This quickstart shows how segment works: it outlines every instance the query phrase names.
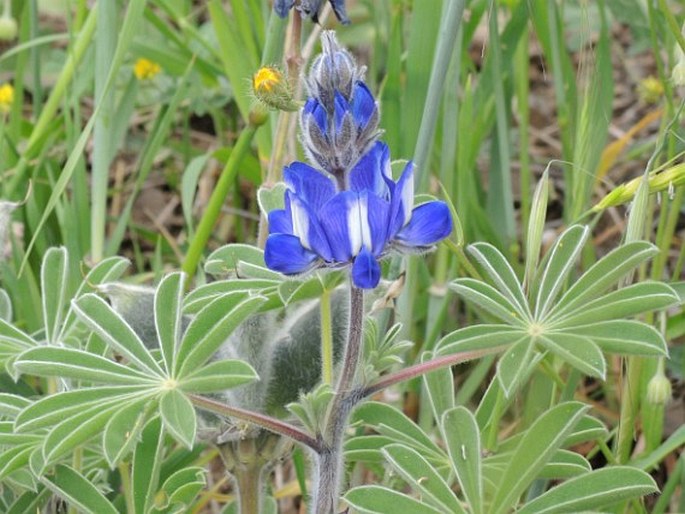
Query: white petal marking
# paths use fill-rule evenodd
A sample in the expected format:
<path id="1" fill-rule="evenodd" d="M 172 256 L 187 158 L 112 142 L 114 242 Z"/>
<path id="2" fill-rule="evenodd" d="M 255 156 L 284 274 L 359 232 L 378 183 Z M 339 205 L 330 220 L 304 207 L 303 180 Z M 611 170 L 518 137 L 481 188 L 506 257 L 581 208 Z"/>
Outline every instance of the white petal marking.
<path id="1" fill-rule="evenodd" d="M 309 226 L 309 217 L 306 210 L 298 198 L 293 196 L 291 202 L 291 206 L 293 230 L 294 235 L 298 237 L 303 246 L 307 249 L 311 249 L 308 236 Z"/>
<path id="2" fill-rule="evenodd" d="M 347 217 L 351 254 L 355 257 L 359 252 L 363 242 L 363 238 L 362 225 L 360 217 L 360 200 L 356 198 L 348 208 Z"/>
<path id="3" fill-rule="evenodd" d="M 404 221 L 403 226 L 406 226 L 409 222 L 411 218 L 413 206 L 414 194 L 414 179 L 413 168 L 404 183 L 401 193 L 401 198 L 402 206 L 404 217 Z"/>
<path id="4" fill-rule="evenodd" d="M 372 244 L 371 231 L 368 216 L 368 195 L 360 196 L 358 203 L 359 207 L 359 217 L 361 229 L 362 241 L 362 245 L 366 247 L 370 252 L 372 248 Z"/>

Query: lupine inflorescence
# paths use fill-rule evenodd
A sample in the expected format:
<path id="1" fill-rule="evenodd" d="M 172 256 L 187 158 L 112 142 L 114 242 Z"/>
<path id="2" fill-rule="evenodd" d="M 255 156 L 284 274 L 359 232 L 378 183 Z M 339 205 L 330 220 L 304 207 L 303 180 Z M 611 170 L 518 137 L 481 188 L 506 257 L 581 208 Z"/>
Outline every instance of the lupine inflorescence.
<path id="1" fill-rule="evenodd" d="M 319 12 L 326 0 L 300 0 L 298 8 L 302 15 L 310 18 L 317 23 Z M 350 23 L 345 8 L 345 0 L 329 0 L 335 14 L 339 21 L 344 24 Z M 274 10 L 280 17 L 285 18 L 290 10 L 295 4 L 295 0 L 274 0 Z"/>
<path id="2" fill-rule="evenodd" d="M 338 44 L 332 32 L 323 32 L 323 52 L 313 63 L 306 81 L 310 96 L 301 111 L 302 140 L 307 157 L 318 169 L 302 162 L 295 162 L 283 169 L 286 186 L 285 208 L 269 212 L 269 235 L 265 249 L 265 261 L 270 268 L 288 275 L 300 274 L 318 267 L 350 267 L 355 286 L 366 289 L 376 287 L 382 274 L 379 260 L 393 252 L 409 252 L 424 251 L 451 233 L 452 225 L 450 210 L 444 202 L 430 201 L 414 207 L 414 187 L 413 164 L 409 161 L 397 182 L 392 178 L 388 146 L 379 141 L 379 113 L 376 101 L 363 79 L 364 69 L 357 66 L 352 56 Z"/>

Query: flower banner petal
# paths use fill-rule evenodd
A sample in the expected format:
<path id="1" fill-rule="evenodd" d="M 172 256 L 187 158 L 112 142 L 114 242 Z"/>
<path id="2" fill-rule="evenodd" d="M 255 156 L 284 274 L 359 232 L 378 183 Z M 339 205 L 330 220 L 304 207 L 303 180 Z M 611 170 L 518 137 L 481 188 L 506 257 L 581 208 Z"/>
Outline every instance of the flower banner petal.
<path id="1" fill-rule="evenodd" d="M 289 189 L 295 193 L 298 197 L 310 206 L 312 210 L 316 212 L 329 200 L 335 195 L 336 189 L 334 182 L 328 176 L 312 167 L 304 163 L 296 161 L 285 167 L 283 173 L 285 182 Z"/>
<path id="2" fill-rule="evenodd" d="M 349 177 L 349 186 L 350 190 L 358 192 L 366 190 L 370 191 L 381 198 L 390 199 L 390 190 L 384 178 L 384 171 L 390 160 L 388 146 L 381 142 L 377 142 L 355 165 L 350 172 Z"/>

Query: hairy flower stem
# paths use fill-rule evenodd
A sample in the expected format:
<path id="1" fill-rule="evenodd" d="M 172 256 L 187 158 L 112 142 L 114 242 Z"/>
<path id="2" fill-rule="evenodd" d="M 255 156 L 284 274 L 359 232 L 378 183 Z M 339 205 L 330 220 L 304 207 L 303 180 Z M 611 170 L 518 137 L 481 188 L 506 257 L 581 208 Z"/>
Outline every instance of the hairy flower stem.
<path id="1" fill-rule="evenodd" d="M 188 397 L 195 406 L 206 411 L 211 412 L 227 417 L 240 419 L 249 422 L 273 433 L 283 435 L 295 441 L 303 444 L 315 451 L 321 451 L 322 449 L 320 442 L 299 428 L 286 422 L 280 420 L 269 416 L 237 407 L 231 406 L 218 401 L 193 394 L 189 394 Z"/>
<path id="2" fill-rule="evenodd" d="M 350 305 L 348 338 L 342 365 L 335 391 L 336 395 L 329 408 L 323 436 L 323 448 L 315 453 L 315 464 L 312 497 L 310 507 L 312 514 L 337 514 L 343 464 L 343 455 L 342 446 L 348 417 L 358 398 L 358 393 L 354 387 L 354 380 L 359 364 L 362 347 L 364 312 L 364 301 L 363 290 L 350 284 Z"/>

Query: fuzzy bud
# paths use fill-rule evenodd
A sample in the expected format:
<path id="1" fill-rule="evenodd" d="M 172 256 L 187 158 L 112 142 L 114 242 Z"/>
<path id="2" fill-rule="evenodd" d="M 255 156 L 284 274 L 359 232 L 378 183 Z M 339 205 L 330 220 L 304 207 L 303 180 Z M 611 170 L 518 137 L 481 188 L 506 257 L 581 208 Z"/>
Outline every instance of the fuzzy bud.
<path id="1" fill-rule="evenodd" d="M 318 99 L 328 111 L 332 111 L 334 107 L 335 95 L 337 90 L 348 102 L 352 95 L 352 90 L 355 83 L 364 79 L 365 67 L 358 67 L 354 58 L 348 51 L 339 44 L 333 31 L 324 31 L 321 36 L 322 52 L 313 62 L 306 78 L 306 82 L 310 95 Z"/>
<path id="2" fill-rule="evenodd" d="M 0 41 L 13 41 L 17 36 L 18 30 L 18 26 L 16 20 L 10 16 L 6 15 L 2 15 L 0 18 Z"/>
<path id="3" fill-rule="evenodd" d="M 670 380 L 665 375 L 662 370 L 658 370 L 654 376 L 650 380 L 647 386 L 647 399 L 649 403 L 656 405 L 662 405 L 668 402 L 672 395 L 672 388 Z"/>
<path id="4" fill-rule="evenodd" d="M 299 106 L 293 97 L 293 93 L 287 80 L 281 71 L 274 67 L 265 66 L 260 68 L 254 75 L 252 81 L 253 91 L 257 99 L 269 107 L 284 111 L 292 112 L 298 110 Z"/>

